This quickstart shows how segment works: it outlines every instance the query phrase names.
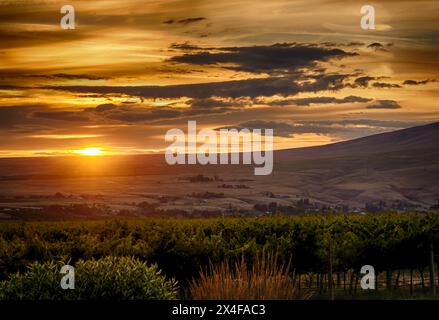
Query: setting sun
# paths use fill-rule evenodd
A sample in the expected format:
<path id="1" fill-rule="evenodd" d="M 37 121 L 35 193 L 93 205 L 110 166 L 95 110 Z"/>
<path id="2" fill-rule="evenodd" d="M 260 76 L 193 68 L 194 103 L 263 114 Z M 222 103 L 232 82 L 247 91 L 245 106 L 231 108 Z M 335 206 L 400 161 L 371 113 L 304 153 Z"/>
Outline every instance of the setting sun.
<path id="1" fill-rule="evenodd" d="M 99 156 L 103 154 L 102 148 L 95 147 L 91 147 L 89 148 L 82 149 L 78 150 L 75 150 L 74 153 L 79 155 L 86 156 Z"/>

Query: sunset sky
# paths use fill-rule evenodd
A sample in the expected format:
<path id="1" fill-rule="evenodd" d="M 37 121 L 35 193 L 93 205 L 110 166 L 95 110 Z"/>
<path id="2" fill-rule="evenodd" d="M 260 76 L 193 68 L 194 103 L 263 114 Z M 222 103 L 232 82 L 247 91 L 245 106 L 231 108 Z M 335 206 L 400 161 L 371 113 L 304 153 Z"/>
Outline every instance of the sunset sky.
<path id="1" fill-rule="evenodd" d="M 327 0 L 223 0 L 162 0 L 102 0 L 98 1 L 0 0 L 0 157 L 75 154 L 87 147 L 91 154 L 99 148 L 110 154 L 130 154 L 162 151 L 167 145 L 163 137 L 170 127 L 186 130 L 187 120 L 196 120 L 200 128 L 274 128 L 276 149 L 324 144 L 427 123 L 439 121 L 439 1 L 411 1 L 389 0 L 372 2 Z M 361 30 L 361 7 L 366 4 L 375 5 L 377 30 Z M 76 30 L 62 30 L 60 8 L 67 3 L 76 8 Z"/>

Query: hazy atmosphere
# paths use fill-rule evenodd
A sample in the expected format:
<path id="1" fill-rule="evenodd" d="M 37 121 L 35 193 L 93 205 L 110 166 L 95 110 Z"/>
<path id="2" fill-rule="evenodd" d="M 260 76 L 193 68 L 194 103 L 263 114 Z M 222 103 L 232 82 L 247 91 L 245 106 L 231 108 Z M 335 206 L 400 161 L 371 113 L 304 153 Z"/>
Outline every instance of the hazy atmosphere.
<path id="1" fill-rule="evenodd" d="M 435 1 L 381 1 L 374 3 L 376 11 L 376 30 L 362 30 L 360 25 L 362 1 L 232 1 L 106 1 L 69 1 L 75 8 L 76 29 L 63 31 L 60 27 L 62 1 L 46 1 L 30 0 L 6 1 L 0 0 L 0 110 L 0 157 L 88 154 L 137 154 L 163 151 L 166 146 L 164 135 L 169 128 L 186 128 L 188 120 L 197 120 L 199 127 L 216 129 L 224 127 L 273 128 L 275 136 L 274 149 L 280 149 L 319 145 L 433 122 L 438 119 L 439 77 L 439 26 L 437 22 L 439 3 Z"/>

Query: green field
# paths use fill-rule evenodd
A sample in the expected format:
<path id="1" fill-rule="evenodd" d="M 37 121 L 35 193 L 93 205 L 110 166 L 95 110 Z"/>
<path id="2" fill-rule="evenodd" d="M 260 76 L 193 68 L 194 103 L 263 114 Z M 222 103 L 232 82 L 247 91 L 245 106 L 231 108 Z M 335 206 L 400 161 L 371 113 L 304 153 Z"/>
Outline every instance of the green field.
<path id="1" fill-rule="evenodd" d="M 191 281 L 199 276 L 200 271 L 225 261 L 238 261 L 243 258 L 250 267 L 261 252 L 276 252 L 279 265 L 287 266 L 296 290 L 309 292 L 313 298 L 329 298 L 331 276 L 336 298 L 406 298 L 429 295 L 430 285 L 431 246 L 439 249 L 439 213 L 425 214 L 394 214 L 354 216 L 350 215 L 285 217 L 192 219 L 159 219 L 45 222 L 0 222 L 0 281 L 5 281 L 17 272 L 24 273 L 32 263 L 68 263 L 74 266 L 78 261 L 98 260 L 107 257 L 131 257 L 148 264 L 156 264 L 168 280 L 174 277 L 178 282 L 178 298 L 191 299 L 189 289 Z M 378 290 L 373 292 L 361 290 L 359 283 L 361 277 L 360 270 L 363 265 L 372 265 L 378 275 Z M 435 273 L 434 280 L 439 281 Z"/>

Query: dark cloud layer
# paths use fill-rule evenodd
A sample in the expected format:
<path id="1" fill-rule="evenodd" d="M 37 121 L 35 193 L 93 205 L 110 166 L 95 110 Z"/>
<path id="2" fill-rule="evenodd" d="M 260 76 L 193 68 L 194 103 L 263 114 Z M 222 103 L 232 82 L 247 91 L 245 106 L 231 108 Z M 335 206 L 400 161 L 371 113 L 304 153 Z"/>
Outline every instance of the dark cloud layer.
<path id="1" fill-rule="evenodd" d="M 354 84 L 355 86 L 362 87 L 368 87 L 370 81 L 375 80 L 376 80 L 376 78 L 368 76 L 363 76 L 356 79 L 355 78 Z"/>
<path id="2" fill-rule="evenodd" d="M 386 46 L 382 44 L 377 42 L 375 42 L 370 44 L 366 47 L 376 50 L 374 51 L 382 51 L 387 52 L 388 50 L 384 47 Z M 392 46 L 392 44 L 387 44 L 387 48 L 388 47 Z"/>
<path id="3" fill-rule="evenodd" d="M 234 126 L 230 126 L 218 128 L 215 130 L 223 130 L 221 129 L 228 130 L 235 129 L 239 130 L 246 129 L 252 130 L 257 129 L 273 129 L 274 136 L 284 137 L 288 137 L 295 133 L 294 126 L 290 124 L 283 122 L 272 121 L 258 120 L 254 120 L 250 121 L 244 122 Z"/>
<path id="4" fill-rule="evenodd" d="M 176 118 L 181 116 L 181 112 L 175 109 L 164 107 L 158 108 L 152 108 L 148 110 L 134 109 L 121 109 L 114 112 L 111 112 L 105 115 L 105 118 L 112 120 L 114 120 L 131 123 L 140 122 L 146 122 L 159 120 Z"/>
<path id="5" fill-rule="evenodd" d="M 246 101 L 240 101 L 236 99 L 221 100 L 208 98 L 209 99 L 193 99 L 187 102 L 187 104 L 191 105 L 192 108 L 198 108 L 196 109 L 207 108 L 219 108 L 238 107 L 247 105 L 249 103 Z"/>
<path id="6" fill-rule="evenodd" d="M 241 123 L 235 126 L 231 126 L 219 128 L 216 130 L 225 129 L 239 129 L 237 130 L 247 129 L 251 130 L 258 129 L 273 129 L 274 136 L 288 138 L 293 136 L 297 134 L 319 134 L 323 135 L 332 134 L 340 132 L 340 128 L 334 127 L 330 125 L 317 123 L 300 122 L 290 123 L 279 121 L 254 120 Z M 352 131 L 352 128 L 347 130 Z"/>
<path id="7" fill-rule="evenodd" d="M 40 105 L 36 105 L 22 106 L 2 106 L 0 109 L 0 125 L 2 128 L 6 128 L 17 125 L 23 123 L 24 119 L 26 119 L 31 112 L 45 107 L 45 105 Z"/>
<path id="8" fill-rule="evenodd" d="M 209 83 L 205 83 L 182 85 L 158 86 L 53 86 L 43 87 L 43 89 L 58 90 L 76 93 L 113 94 L 123 94 L 146 98 L 178 98 L 182 97 L 195 98 L 208 98 L 216 96 L 229 98 L 270 96 L 279 95 L 287 96 L 297 94 L 301 92 L 316 92 L 324 90 L 339 90 L 345 87 L 344 81 L 350 76 L 346 74 L 322 74 L 317 76 L 312 77 L 313 82 L 307 82 L 299 85 L 297 77 L 272 77 L 260 79 L 252 79 Z"/>
<path id="9" fill-rule="evenodd" d="M 374 99 L 370 99 L 356 96 L 348 96 L 340 99 L 333 97 L 313 97 L 309 98 L 291 99 L 280 100 L 274 101 L 269 103 L 269 105 L 279 106 L 286 105 L 290 105 L 292 104 L 300 106 L 309 106 L 312 104 L 328 104 L 333 103 L 333 104 L 356 103 L 364 103 L 372 101 Z"/>
<path id="10" fill-rule="evenodd" d="M 207 18 L 203 17 L 196 17 L 192 18 L 188 18 L 177 20 L 171 19 L 163 22 L 166 24 L 181 24 L 185 25 L 195 23 L 200 22 L 204 20 L 207 20 Z"/>
<path id="11" fill-rule="evenodd" d="M 365 119 L 360 119 L 356 120 L 344 120 L 310 121 L 301 121 L 289 122 L 277 121 L 255 120 L 243 122 L 236 125 L 218 128 L 215 130 L 226 129 L 236 129 L 241 130 L 246 128 L 250 130 L 259 129 L 273 129 L 274 135 L 280 137 L 287 138 L 299 134 L 338 135 L 347 138 L 354 138 L 379 132 L 392 131 L 396 129 L 400 129 L 425 124 L 421 122 L 388 121 L 384 120 Z"/>
<path id="12" fill-rule="evenodd" d="M 108 103 L 110 104 L 103 104 L 99 105 L 94 108 L 90 108 L 84 109 L 84 111 L 89 112 L 95 112 L 100 113 L 104 112 L 118 108 L 118 106 L 114 104 Z"/>
<path id="13" fill-rule="evenodd" d="M 286 43 L 282 44 L 276 44 L 269 46 L 236 47 L 220 48 L 213 49 L 206 51 L 176 56 L 169 60 L 174 62 L 198 65 L 221 65 L 231 70 L 258 73 L 287 73 L 297 70 L 301 68 L 315 66 L 317 62 L 326 61 L 332 58 L 341 58 L 354 55 L 354 53 L 349 53 L 339 49 L 330 49 L 317 46 L 297 44 L 293 43 Z"/>
<path id="14" fill-rule="evenodd" d="M 413 80 L 406 80 L 402 83 L 405 85 L 413 85 L 411 86 L 420 85 L 424 85 L 431 82 L 435 82 L 437 80 L 431 79 L 428 79 L 419 81 Z"/>
<path id="15" fill-rule="evenodd" d="M 396 84 L 392 84 L 380 82 L 376 82 L 371 85 L 375 88 L 403 88 L 400 85 Z"/>
<path id="16" fill-rule="evenodd" d="M 185 51 L 202 50 L 202 48 L 198 46 L 190 44 L 189 42 L 184 42 L 186 43 L 174 43 L 169 47 L 172 49 Z"/>
<path id="17" fill-rule="evenodd" d="M 34 118 L 42 118 L 46 119 L 63 121 L 80 122 L 86 122 L 90 119 L 89 118 L 85 116 L 80 114 L 79 112 L 65 111 L 45 111 L 41 112 L 35 112 L 33 115 Z"/>
<path id="18" fill-rule="evenodd" d="M 386 77 L 381 77 L 361 76 L 363 77 L 359 77 L 354 80 L 354 84 L 351 85 L 351 87 L 356 88 L 368 88 L 371 82 L 378 80 L 383 79 Z M 376 88 L 402 88 L 402 86 L 398 84 L 395 84 L 383 82 L 375 82 L 371 84 L 371 87 Z"/>
<path id="19" fill-rule="evenodd" d="M 377 100 L 376 102 L 371 104 L 366 107 L 369 109 L 400 109 L 401 107 L 396 101 L 390 100 Z"/>

